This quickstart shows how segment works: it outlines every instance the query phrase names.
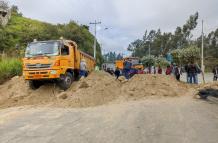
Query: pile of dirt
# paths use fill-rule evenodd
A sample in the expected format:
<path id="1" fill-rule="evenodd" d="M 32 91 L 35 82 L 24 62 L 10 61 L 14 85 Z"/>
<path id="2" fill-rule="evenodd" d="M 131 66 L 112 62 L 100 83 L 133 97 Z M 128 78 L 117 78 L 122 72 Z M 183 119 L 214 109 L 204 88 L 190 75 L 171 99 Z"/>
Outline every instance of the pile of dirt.
<path id="1" fill-rule="evenodd" d="M 144 97 L 151 96 L 159 96 L 157 97 L 163 96 L 161 97 L 168 96 L 173 97 L 177 96 L 181 96 L 187 94 L 191 88 L 191 87 L 186 84 L 179 82 L 173 77 L 172 76 L 158 75 L 136 75 L 128 82 L 127 82 L 122 86 L 121 91 L 122 95 L 128 100 L 134 99 L 135 100 L 140 99 Z"/>
<path id="2" fill-rule="evenodd" d="M 17 77 L 13 77 L 10 81 L 8 81 L 2 85 L 0 85 L 0 101 L 6 99 L 14 97 L 25 96 L 30 95 L 28 94 L 32 91 L 30 90 L 29 89 L 27 83 L 24 81 L 22 77 L 15 76 Z"/>
<path id="3" fill-rule="evenodd" d="M 78 83 L 74 84 L 70 90 L 66 92 L 65 92 L 61 94 L 67 95 L 68 99 L 61 102 L 61 103 L 58 104 L 62 106 L 75 107 L 80 107 L 95 106 L 99 105 L 106 104 L 114 100 L 120 95 L 120 91 L 119 88 L 121 85 L 121 83 L 115 80 L 112 76 L 107 73 L 103 72 L 93 72 L 92 74 L 85 79 L 81 79 Z"/>
<path id="4" fill-rule="evenodd" d="M 4 108 L 17 106 L 30 105 L 44 105 L 60 107 L 82 107 L 95 106 L 105 104 L 112 101 L 116 99 L 116 96 L 120 94 L 119 85 L 120 87 L 120 82 L 115 81 L 108 73 L 100 72 L 93 72 L 86 78 L 73 83 L 72 87 L 67 91 L 65 92 L 61 90 L 54 84 L 46 84 L 42 86 L 36 90 L 32 90 L 28 88 L 28 83 L 24 81 L 22 77 L 16 77 L 12 79 L 4 84 L 0 86 L 0 108 Z"/>
<path id="5" fill-rule="evenodd" d="M 106 104 L 110 102 L 115 101 L 138 100 L 150 96 L 155 96 L 159 97 L 164 96 L 176 96 L 185 95 L 185 94 L 189 88 L 188 86 L 175 80 L 172 76 L 156 75 L 135 75 L 131 80 L 125 81 L 121 76 L 121 80 L 117 80 L 113 77 L 107 73 L 103 72 L 93 72 L 86 78 L 73 83 L 73 84 L 69 90 L 65 92 L 61 90 L 53 84 L 47 84 L 34 91 L 28 88 L 28 84 L 24 81 L 22 77 L 16 77 L 12 79 L 6 83 L 0 86 L 0 108 L 4 108 L 16 106 L 31 105 L 42 105 L 60 107 L 87 107 L 101 105 Z"/>

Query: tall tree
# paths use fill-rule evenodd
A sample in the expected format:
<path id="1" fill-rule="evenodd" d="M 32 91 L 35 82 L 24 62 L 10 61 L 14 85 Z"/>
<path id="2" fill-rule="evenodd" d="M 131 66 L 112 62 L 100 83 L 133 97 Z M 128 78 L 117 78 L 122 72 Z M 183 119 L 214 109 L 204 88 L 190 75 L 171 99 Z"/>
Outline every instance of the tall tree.
<path id="1" fill-rule="evenodd" d="M 159 28 L 156 32 L 156 30 L 152 30 L 148 32 L 146 29 L 145 33 L 142 39 L 138 39 L 133 42 L 129 45 L 128 50 L 131 51 L 134 56 L 142 57 L 146 55 L 148 55 L 148 51 L 149 47 L 151 50 L 151 54 L 157 56 L 161 55 L 165 55 L 170 51 L 174 49 L 187 47 L 191 42 L 191 38 L 192 36 L 191 31 L 195 29 L 197 25 L 198 16 L 198 12 L 197 12 L 193 15 L 191 15 L 184 25 L 181 27 L 177 27 L 174 33 L 168 32 L 169 33 L 165 32 L 163 34 Z"/>

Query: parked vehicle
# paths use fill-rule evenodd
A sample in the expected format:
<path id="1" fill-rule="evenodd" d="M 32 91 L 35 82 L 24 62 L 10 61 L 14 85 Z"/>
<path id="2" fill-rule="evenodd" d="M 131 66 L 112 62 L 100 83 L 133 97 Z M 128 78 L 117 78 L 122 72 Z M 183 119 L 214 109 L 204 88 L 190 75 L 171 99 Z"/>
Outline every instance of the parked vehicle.
<path id="1" fill-rule="evenodd" d="M 115 66 L 121 70 L 121 72 L 124 68 L 124 62 L 127 60 L 131 62 L 132 66 L 130 71 L 130 75 L 132 76 L 136 74 L 140 74 L 144 73 L 143 68 L 144 70 L 144 66 L 140 63 L 140 59 L 136 57 L 128 57 L 126 58 L 121 59 L 123 60 L 118 60 L 115 62 Z"/>
<path id="2" fill-rule="evenodd" d="M 112 76 L 114 74 L 115 70 L 115 64 L 113 63 L 108 63 L 110 62 L 107 63 L 103 63 L 102 66 L 102 70 L 103 70 L 111 74 Z"/>
<path id="3" fill-rule="evenodd" d="M 88 73 L 95 69 L 95 59 L 91 56 L 79 50 L 76 43 L 72 41 L 68 40 L 53 40 L 51 41 L 36 41 L 29 44 L 28 45 L 26 49 L 25 56 L 23 59 L 23 75 L 25 79 L 29 81 L 29 84 L 32 89 L 36 89 L 39 88 L 44 81 L 53 81 L 57 82 L 62 89 L 65 90 L 69 88 L 76 77 L 77 78 L 79 75 L 80 63 L 83 58 L 86 62 L 87 66 L 87 71 Z"/>

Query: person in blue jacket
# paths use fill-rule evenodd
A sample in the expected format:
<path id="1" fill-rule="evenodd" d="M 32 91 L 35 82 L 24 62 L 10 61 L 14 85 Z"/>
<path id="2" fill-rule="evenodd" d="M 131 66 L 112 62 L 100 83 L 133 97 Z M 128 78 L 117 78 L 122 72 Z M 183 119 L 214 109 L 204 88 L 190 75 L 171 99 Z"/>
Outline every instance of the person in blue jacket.
<path id="1" fill-rule="evenodd" d="M 124 63 L 124 70 L 123 68 L 124 75 L 127 80 L 131 77 L 129 75 L 132 65 L 132 64 L 129 60 L 125 60 Z"/>

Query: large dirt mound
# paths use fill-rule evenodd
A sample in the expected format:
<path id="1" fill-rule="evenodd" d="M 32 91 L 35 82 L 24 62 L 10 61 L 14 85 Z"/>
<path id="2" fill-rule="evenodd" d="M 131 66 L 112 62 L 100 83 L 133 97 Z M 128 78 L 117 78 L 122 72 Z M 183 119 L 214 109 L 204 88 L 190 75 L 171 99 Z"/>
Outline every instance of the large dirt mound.
<path id="1" fill-rule="evenodd" d="M 122 87 L 121 91 L 123 95 L 124 98 L 125 96 L 127 100 L 130 99 L 138 99 L 149 96 L 169 96 L 173 97 L 176 96 L 185 95 L 187 92 L 189 88 L 189 86 L 188 85 L 177 81 L 174 77 L 170 76 L 160 75 L 135 75 L 130 81 L 125 83 Z"/>
<path id="2" fill-rule="evenodd" d="M 65 92 L 61 90 L 53 84 L 47 84 L 34 91 L 28 88 L 28 84 L 24 81 L 22 77 L 15 77 L 3 85 L 0 86 L 0 108 L 5 108 L 14 106 L 31 105 L 45 105 L 59 107 L 85 107 L 101 105 L 106 104 L 112 101 L 117 101 L 136 100 L 141 99 L 148 96 L 155 96 L 159 97 L 168 96 L 179 96 L 185 94 L 189 88 L 188 86 L 175 80 L 172 76 L 156 75 L 135 75 L 130 81 L 125 81 L 121 77 L 121 82 L 115 79 L 115 78 L 104 72 L 93 72 L 86 79 L 82 79 L 77 82 L 75 82 L 69 90 Z"/>

